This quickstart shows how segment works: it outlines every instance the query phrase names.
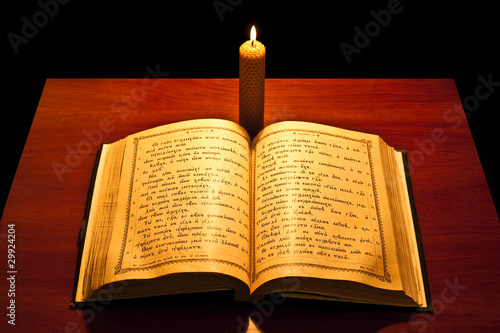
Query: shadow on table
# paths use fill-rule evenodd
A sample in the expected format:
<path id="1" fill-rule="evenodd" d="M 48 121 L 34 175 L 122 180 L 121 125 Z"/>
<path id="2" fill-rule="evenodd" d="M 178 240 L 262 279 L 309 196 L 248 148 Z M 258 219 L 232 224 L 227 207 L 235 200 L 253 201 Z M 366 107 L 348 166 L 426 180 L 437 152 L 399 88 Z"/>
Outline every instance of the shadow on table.
<path id="1" fill-rule="evenodd" d="M 124 301 L 115 301 L 103 308 L 89 308 L 81 310 L 89 332 L 148 332 L 152 331 L 171 332 L 246 332 L 250 318 L 254 323 L 248 331 L 257 332 L 255 326 L 262 332 L 270 333 L 275 332 L 372 332 L 401 323 L 407 323 L 412 313 L 410 310 L 345 303 L 302 300 L 279 298 L 277 303 L 268 299 L 253 303 L 239 303 L 234 301 L 232 292 L 208 293 L 166 296 Z"/>

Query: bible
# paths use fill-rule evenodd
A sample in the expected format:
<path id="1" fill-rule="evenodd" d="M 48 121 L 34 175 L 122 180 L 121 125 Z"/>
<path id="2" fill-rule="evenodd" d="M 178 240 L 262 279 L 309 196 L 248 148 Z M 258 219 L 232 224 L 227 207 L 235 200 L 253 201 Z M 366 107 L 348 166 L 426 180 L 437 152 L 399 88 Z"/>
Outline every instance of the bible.
<path id="1" fill-rule="evenodd" d="M 281 122 L 265 127 L 252 141 L 246 131 L 236 123 L 218 119 L 199 119 L 165 125 L 133 134 L 121 140 L 101 146 L 89 195 L 88 209 L 81 232 L 81 243 L 72 302 L 73 307 L 97 301 L 106 295 L 121 299 L 206 291 L 233 290 L 235 299 L 245 301 L 259 300 L 278 291 L 283 296 L 387 305 L 430 310 L 431 305 L 419 229 L 413 201 L 405 153 L 388 146 L 379 136 L 305 122 Z"/>

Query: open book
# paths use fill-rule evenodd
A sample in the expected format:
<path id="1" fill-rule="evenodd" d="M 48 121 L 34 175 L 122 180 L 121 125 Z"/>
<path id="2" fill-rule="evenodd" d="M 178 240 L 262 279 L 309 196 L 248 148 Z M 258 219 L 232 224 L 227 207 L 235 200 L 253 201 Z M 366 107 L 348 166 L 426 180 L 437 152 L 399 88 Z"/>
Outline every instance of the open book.
<path id="1" fill-rule="evenodd" d="M 287 296 L 305 297 L 430 309 L 430 302 L 419 232 L 405 171 L 404 154 L 390 147 L 378 136 L 305 122 L 281 122 L 267 127 L 251 141 L 245 130 L 233 122 L 213 119 L 202 119 L 169 124 L 134 134 L 116 142 L 102 145 L 91 192 L 88 216 L 82 229 L 83 244 L 76 277 L 73 305 L 98 300 L 107 289 L 113 299 L 130 298 L 179 293 L 234 289 L 236 300 L 258 300 L 270 293 L 280 292 Z M 122 288 L 115 287 L 122 280 Z"/>

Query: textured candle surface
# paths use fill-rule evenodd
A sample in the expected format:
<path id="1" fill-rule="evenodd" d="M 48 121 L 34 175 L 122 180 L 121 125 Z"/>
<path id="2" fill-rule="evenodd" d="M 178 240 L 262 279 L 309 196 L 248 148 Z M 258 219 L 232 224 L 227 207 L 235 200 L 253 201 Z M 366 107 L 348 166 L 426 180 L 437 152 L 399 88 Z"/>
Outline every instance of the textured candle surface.
<path id="1" fill-rule="evenodd" d="M 247 130 L 252 138 L 263 128 L 264 120 L 265 72 L 265 46 L 261 43 L 255 40 L 253 42 L 249 40 L 241 45 L 239 51 L 239 124 Z"/>

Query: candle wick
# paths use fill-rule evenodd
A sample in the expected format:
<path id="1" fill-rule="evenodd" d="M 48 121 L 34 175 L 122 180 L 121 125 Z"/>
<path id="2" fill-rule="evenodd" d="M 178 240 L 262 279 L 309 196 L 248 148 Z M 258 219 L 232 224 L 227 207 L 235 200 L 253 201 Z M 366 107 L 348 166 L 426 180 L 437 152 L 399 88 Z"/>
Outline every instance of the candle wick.
<path id="1" fill-rule="evenodd" d="M 253 38 L 251 41 L 251 45 L 254 46 L 255 42 L 255 41 Z"/>

